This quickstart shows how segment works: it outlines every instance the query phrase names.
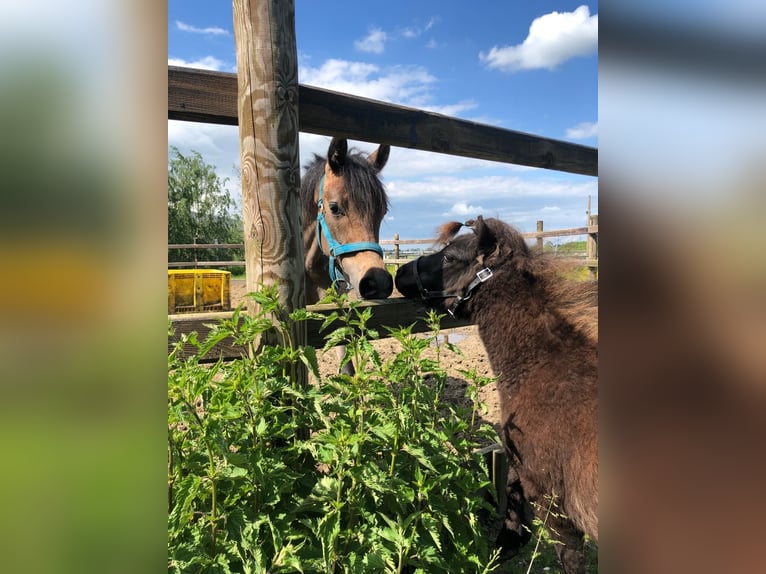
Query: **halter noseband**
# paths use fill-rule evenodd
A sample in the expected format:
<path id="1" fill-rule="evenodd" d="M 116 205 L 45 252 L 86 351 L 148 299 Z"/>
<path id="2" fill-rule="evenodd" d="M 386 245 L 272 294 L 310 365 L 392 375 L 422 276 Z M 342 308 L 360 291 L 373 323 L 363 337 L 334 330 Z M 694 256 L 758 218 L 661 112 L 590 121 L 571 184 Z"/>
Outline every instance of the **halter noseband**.
<path id="1" fill-rule="evenodd" d="M 343 244 L 338 243 L 333 237 L 327 224 L 323 211 L 323 199 L 325 176 L 323 175 L 321 179 L 318 200 L 317 231 L 317 242 L 322 253 L 329 256 L 329 275 L 333 285 L 337 290 L 350 290 L 351 288 L 345 278 L 340 262 L 335 258 L 341 255 L 364 251 L 373 251 L 379 254 L 381 258 L 385 255 L 382 248 L 379 244 L 372 242 L 358 242 Z M 323 232 L 327 239 L 328 245 L 328 252 L 325 251 L 322 245 L 322 240 Z"/>
<path id="2" fill-rule="evenodd" d="M 414 272 L 416 284 L 422 299 L 427 303 L 434 299 L 443 299 L 453 297 L 456 299 L 447 310 L 451 317 L 455 318 L 455 313 L 460 305 L 471 297 L 480 284 L 490 279 L 493 275 L 493 271 L 488 267 L 482 269 L 477 272 L 475 277 L 461 293 L 445 291 L 430 291 L 423 286 L 418 270 L 418 266 L 420 258 L 416 258 L 414 264 Z"/>

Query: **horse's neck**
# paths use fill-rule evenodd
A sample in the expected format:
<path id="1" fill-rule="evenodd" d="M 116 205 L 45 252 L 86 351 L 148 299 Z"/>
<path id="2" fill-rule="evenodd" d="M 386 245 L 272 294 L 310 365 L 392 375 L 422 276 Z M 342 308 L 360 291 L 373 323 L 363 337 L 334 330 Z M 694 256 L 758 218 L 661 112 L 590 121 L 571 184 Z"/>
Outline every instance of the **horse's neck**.
<path id="1" fill-rule="evenodd" d="M 515 378 L 522 377 L 533 365 L 549 358 L 552 350 L 572 344 L 573 331 L 558 313 L 547 305 L 545 294 L 528 285 L 491 284 L 494 279 L 477 292 L 472 302 L 472 319 L 476 323 L 494 371 Z"/>

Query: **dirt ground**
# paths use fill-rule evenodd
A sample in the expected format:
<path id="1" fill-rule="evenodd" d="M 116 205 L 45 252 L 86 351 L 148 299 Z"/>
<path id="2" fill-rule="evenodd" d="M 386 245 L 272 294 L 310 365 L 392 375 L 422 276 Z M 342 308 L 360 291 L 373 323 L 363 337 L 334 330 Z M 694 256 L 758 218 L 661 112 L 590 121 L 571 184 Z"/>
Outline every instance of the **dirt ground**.
<path id="1" fill-rule="evenodd" d="M 447 400 L 458 402 L 467 401 L 465 394 L 467 383 L 459 372 L 460 370 L 475 371 L 478 375 L 492 377 L 494 376 L 476 326 L 469 326 L 444 330 L 440 336 L 440 343 L 444 342 L 444 338 L 461 350 L 462 355 L 456 354 L 440 345 L 441 364 L 446 367 L 449 375 L 443 396 Z M 482 415 L 485 420 L 497 429 L 499 428 L 500 412 L 496 388 L 494 381 L 479 390 L 479 401 L 487 406 L 487 412 Z M 373 344 L 384 360 L 394 356 L 399 350 L 399 344 L 393 339 L 387 338 L 374 341 Z M 338 359 L 332 349 L 320 357 L 320 372 L 324 375 L 338 373 Z M 231 303 L 233 307 L 241 303 L 246 292 L 244 280 L 231 280 Z M 427 356 L 435 359 L 436 349 L 431 349 Z"/>

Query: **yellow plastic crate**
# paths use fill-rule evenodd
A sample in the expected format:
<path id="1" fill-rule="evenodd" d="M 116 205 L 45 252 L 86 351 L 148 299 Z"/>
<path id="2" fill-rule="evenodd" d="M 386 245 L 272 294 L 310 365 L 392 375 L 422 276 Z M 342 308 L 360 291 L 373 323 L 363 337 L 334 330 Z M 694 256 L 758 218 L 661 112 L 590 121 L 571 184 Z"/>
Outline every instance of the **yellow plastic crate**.
<path id="1" fill-rule="evenodd" d="M 168 271 L 168 314 L 209 311 L 227 310 L 231 309 L 230 294 L 230 281 L 231 273 L 227 271 L 204 269 L 176 269 Z"/>

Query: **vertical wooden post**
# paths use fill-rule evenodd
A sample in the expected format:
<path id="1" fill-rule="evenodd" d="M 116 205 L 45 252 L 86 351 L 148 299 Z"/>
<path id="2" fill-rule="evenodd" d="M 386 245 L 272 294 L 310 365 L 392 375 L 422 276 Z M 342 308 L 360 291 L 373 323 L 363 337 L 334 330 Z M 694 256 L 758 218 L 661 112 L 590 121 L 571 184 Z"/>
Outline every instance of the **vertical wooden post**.
<path id="1" fill-rule="evenodd" d="M 394 257 L 395 259 L 399 259 L 400 255 L 399 234 L 397 233 L 395 234 L 394 235 Z"/>
<path id="2" fill-rule="evenodd" d="M 587 252 L 586 257 L 588 261 L 598 260 L 598 232 L 593 233 L 589 231 L 586 241 L 586 246 Z M 590 228 L 598 226 L 598 215 L 588 215 L 588 227 Z M 594 279 L 596 275 L 595 268 L 591 266 L 589 270 L 590 279 Z"/>
<path id="3" fill-rule="evenodd" d="M 233 14 L 238 76 L 238 118 L 240 139 L 246 279 L 247 292 L 258 290 L 261 284 L 277 284 L 281 303 L 288 311 L 305 306 L 304 259 L 300 218 L 300 188 L 297 56 L 293 0 L 233 0 Z M 306 342 L 305 324 L 293 325 L 292 339 L 297 345 Z M 255 301 L 248 301 L 250 314 L 257 312 Z M 276 333 L 265 335 L 271 343 Z"/>
<path id="4" fill-rule="evenodd" d="M 542 236 L 538 236 L 537 239 L 537 247 L 541 253 L 543 251 L 543 247 L 544 245 Z M 537 227 L 536 229 L 538 233 L 544 232 L 543 231 L 543 221 L 538 219 L 537 223 Z"/>

